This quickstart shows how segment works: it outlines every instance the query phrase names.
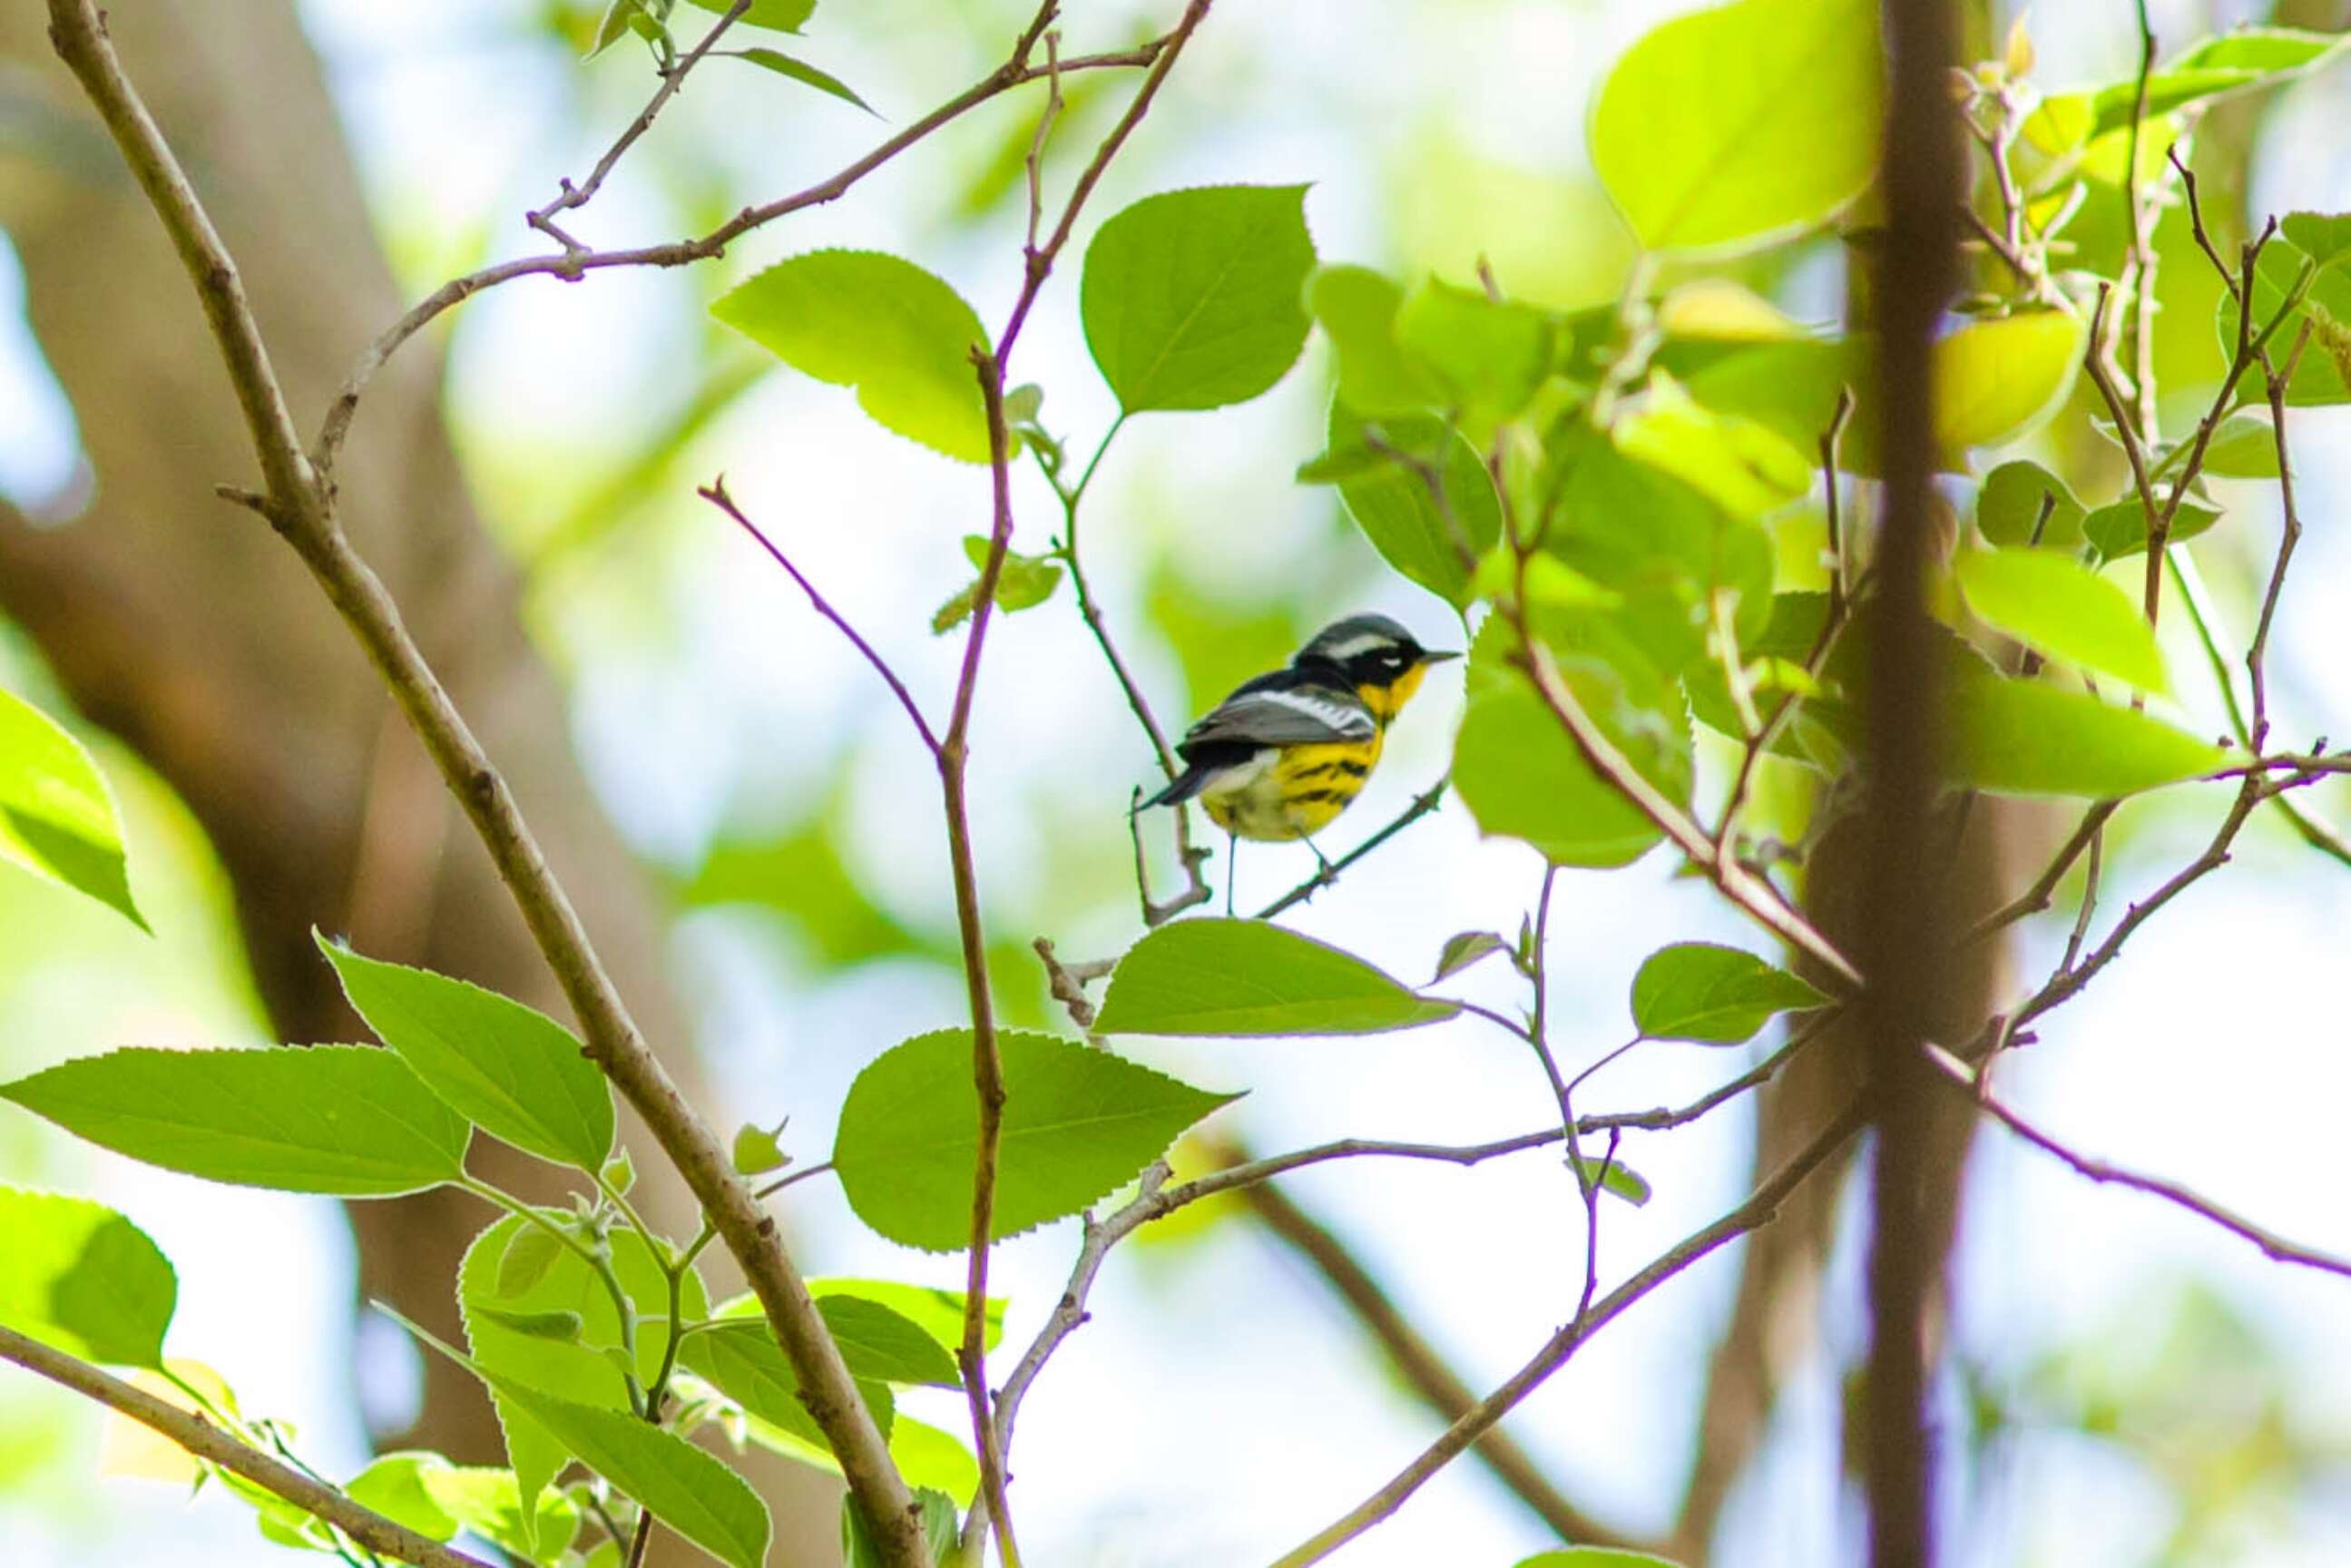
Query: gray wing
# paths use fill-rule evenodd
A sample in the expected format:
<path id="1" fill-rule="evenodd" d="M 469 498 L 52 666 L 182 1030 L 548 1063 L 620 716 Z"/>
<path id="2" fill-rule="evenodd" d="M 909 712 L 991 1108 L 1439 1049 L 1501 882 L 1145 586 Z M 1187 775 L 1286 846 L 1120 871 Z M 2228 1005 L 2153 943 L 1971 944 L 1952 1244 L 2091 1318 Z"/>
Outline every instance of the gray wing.
<path id="1" fill-rule="evenodd" d="M 1270 746 L 1356 742 L 1373 739 L 1378 728 L 1370 710 L 1351 695 L 1325 689 L 1295 688 L 1238 692 L 1194 725 L 1185 737 L 1185 747 L 1229 743 Z"/>

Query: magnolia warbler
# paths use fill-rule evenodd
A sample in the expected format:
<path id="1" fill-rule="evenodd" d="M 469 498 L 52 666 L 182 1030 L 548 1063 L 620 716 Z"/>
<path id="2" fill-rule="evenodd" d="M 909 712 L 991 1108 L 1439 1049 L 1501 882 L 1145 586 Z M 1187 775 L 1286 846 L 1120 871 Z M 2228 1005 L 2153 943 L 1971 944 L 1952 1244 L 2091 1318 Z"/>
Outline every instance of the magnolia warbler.
<path id="1" fill-rule="evenodd" d="M 1198 798 L 1210 818 L 1228 833 L 1228 914 L 1233 906 L 1230 851 L 1240 838 L 1277 841 L 1304 841 L 1328 869 L 1311 837 L 1336 818 L 1359 794 L 1381 754 L 1386 728 L 1418 688 L 1428 666 L 1460 655 L 1424 649 L 1403 625 L 1381 614 L 1361 614 L 1334 622 L 1311 639 L 1288 666 L 1247 682 L 1190 728 L 1176 748 L 1187 766 L 1165 789 L 1138 807 L 1170 805 Z"/>

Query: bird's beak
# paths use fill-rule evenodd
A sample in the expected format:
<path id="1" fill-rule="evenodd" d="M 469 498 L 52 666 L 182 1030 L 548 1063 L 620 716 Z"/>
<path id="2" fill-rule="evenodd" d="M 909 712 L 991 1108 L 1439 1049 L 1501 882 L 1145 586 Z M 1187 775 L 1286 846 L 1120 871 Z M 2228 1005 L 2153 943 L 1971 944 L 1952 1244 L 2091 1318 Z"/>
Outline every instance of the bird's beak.
<path id="1" fill-rule="evenodd" d="M 1433 664 L 1459 658 L 1463 655 L 1458 651 L 1439 651 L 1436 652 L 1424 652 L 1421 659 L 1422 664 Z"/>

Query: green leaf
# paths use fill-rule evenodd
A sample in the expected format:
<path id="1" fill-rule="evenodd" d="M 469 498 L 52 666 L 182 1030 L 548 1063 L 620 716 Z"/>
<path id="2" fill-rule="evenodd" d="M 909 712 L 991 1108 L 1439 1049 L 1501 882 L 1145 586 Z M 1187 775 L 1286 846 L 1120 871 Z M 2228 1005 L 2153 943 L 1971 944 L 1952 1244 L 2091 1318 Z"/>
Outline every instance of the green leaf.
<path id="1" fill-rule="evenodd" d="M 2082 524 L 2083 537 L 2097 550 L 2102 560 L 2108 562 L 2144 552 L 2147 548 L 2147 515 L 2142 504 L 2135 494 L 2090 512 Z M 2183 501 L 2174 516 L 2168 538 L 2175 544 L 2204 533 L 2217 522 L 2220 514 L 2211 508 Z"/>
<path id="2" fill-rule="evenodd" d="M 2351 270 L 2335 265 L 2317 271 L 2294 317 L 2282 323 L 2272 341 L 2272 358 L 2280 360 L 2306 319 L 2312 334 L 2287 388 L 2286 402 L 2298 407 L 2351 403 Z M 2257 332 L 2277 316 L 2304 267 L 2316 264 L 2295 245 L 2275 237 L 2263 246 L 2255 265 L 2253 291 L 2253 330 Z M 2218 328 L 2223 356 L 2233 355 L 2238 329 L 2236 303 L 2224 291 L 2219 306 Z M 2258 369 L 2240 380 L 2237 394 L 2240 402 L 2258 402 L 2266 395 Z"/>
<path id="3" fill-rule="evenodd" d="M 1472 571 L 1461 558 L 1459 544 L 1466 542 L 1475 556 L 1492 549 L 1500 536 L 1500 504 L 1485 464 L 1468 440 L 1428 415 L 1391 418 L 1367 426 L 1334 402 L 1330 418 L 1330 456 L 1359 453 L 1372 459 L 1337 479 L 1343 507 L 1377 550 L 1398 572 L 1459 606 L 1465 604 Z M 1443 453 L 1440 480 L 1453 520 L 1450 526 L 1421 474 L 1369 447 L 1367 432 L 1387 448 L 1433 465 Z"/>
<path id="4" fill-rule="evenodd" d="M 1977 527 L 1988 541 L 1998 546 L 2021 546 L 2032 542 L 2044 499 L 2051 505 L 2048 518 L 2042 528 L 2038 542 L 2049 548 L 2069 550 L 2078 548 L 2086 511 L 2062 479 L 2037 463 L 2020 459 L 2003 464 L 1991 471 L 1980 491 L 1977 505 Z"/>
<path id="5" fill-rule="evenodd" d="M 534 1155 L 593 1173 L 610 1155 L 616 1129 L 611 1086 L 574 1035 L 548 1017 L 504 996 L 434 972 L 372 959 L 314 933 L 320 948 L 336 970 L 354 1009 L 434 1093 L 485 1131 Z"/>
<path id="6" fill-rule="evenodd" d="M 1653 1193 L 1651 1183 L 1620 1161 L 1612 1160 L 1599 1173 L 1599 1184 L 1602 1189 L 1637 1207 L 1645 1206 Z"/>
<path id="7" fill-rule="evenodd" d="M 1040 1034 L 1007 1030 L 998 1040 L 1006 1092 L 992 1234 L 1001 1239 L 1079 1211 L 1136 1176 L 1186 1128 L 1236 1096 L 1204 1092 L 1100 1050 Z M 970 1031 L 948 1029 L 915 1037 L 890 1050 L 862 1071 L 845 1099 L 832 1159 L 850 1205 L 863 1221 L 889 1240 L 935 1252 L 961 1249 L 969 1241 L 977 1122 Z"/>
<path id="8" fill-rule="evenodd" d="M 852 1296 L 889 1307 L 900 1316 L 918 1326 L 951 1355 L 962 1343 L 966 1297 L 962 1291 L 901 1282 L 849 1277 L 827 1277 L 809 1280 L 810 1293 L 820 1301 L 829 1296 Z M 992 1352 L 1000 1343 L 1007 1298 L 990 1296 L 984 1303 L 984 1348 Z"/>
<path id="9" fill-rule="evenodd" d="M 498 1275 L 518 1236 L 545 1229 L 512 1214 L 489 1226 L 470 1244 L 458 1270 L 457 1301 L 475 1360 L 494 1373 L 568 1398 L 624 1412 L 631 1408 L 623 1375 L 600 1350 L 620 1343 L 620 1313 L 603 1282 L 580 1255 L 562 1246 L 538 1279 L 518 1292 L 507 1293 Z M 610 1236 L 611 1266 L 637 1318 L 638 1373 L 641 1383 L 654 1377 L 668 1343 L 667 1278 L 661 1264 L 634 1229 L 620 1229 Z M 524 1495 L 536 1501 L 569 1455 L 559 1440 L 495 1393 L 492 1399 L 506 1436 L 508 1459 Z M 577 1341 L 554 1340 L 519 1332 L 507 1322 L 514 1314 L 569 1313 L 581 1324 Z M 687 1322 L 708 1315 L 708 1293 L 697 1272 L 690 1270 L 681 1279 L 680 1307 Z M 574 1221 L 567 1211 L 539 1210 L 551 1224 L 569 1229 Z"/>
<path id="10" fill-rule="evenodd" d="M 2344 44 L 2343 36 L 2259 26 L 2204 38 L 2150 75 L 2147 89 L 2147 114 L 2152 117 L 2272 84 L 2315 68 Z M 2093 137 L 2126 129 L 2137 110 L 2139 86 L 2135 76 L 2088 95 L 2085 136 Z"/>
<path id="11" fill-rule="evenodd" d="M 582 1337 L 583 1321 L 580 1313 L 568 1311 L 528 1312 L 490 1306 L 479 1306 L 473 1309 L 478 1318 L 526 1337 L 564 1343 L 578 1343 Z"/>
<path id="12" fill-rule="evenodd" d="M 131 898 L 120 821 L 110 791 L 87 751 L 63 728 L 15 694 L 0 689 L 0 859 L 83 894 L 118 911 L 143 930 L 150 930 Z"/>
<path id="13" fill-rule="evenodd" d="M 816 7 L 817 0 L 753 0 L 737 25 L 789 33 L 799 33 Z M 700 9 L 722 15 L 732 7 L 732 0 L 690 0 Z"/>
<path id="14" fill-rule="evenodd" d="M 535 1226 L 524 1225 L 516 1229 L 497 1260 L 494 1291 L 499 1298 L 519 1297 L 536 1287 L 566 1252 L 562 1244 L 552 1233 Z"/>
<path id="15" fill-rule="evenodd" d="M 632 21 L 639 14 L 643 0 L 611 0 L 600 21 L 585 58 L 592 59 L 601 54 L 629 31 Z"/>
<path id="16" fill-rule="evenodd" d="M 1743 1044 L 1779 1012 L 1817 1007 L 1826 998 L 1809 983 L 1741 949 L 1704 943 L 1681 943 L 1663 948 L 1644 960 L 1632 984 L 1631 1010 L 1636 1027 L 1645 1037 L 1713 1044 Z"/>
<path id="17" fill-rule="evenodd" d="M 958 1517 L 956 1499 L 938 1490 L 918 1489 L 914 1495 L 924 1534 L 935 1563 L 955 1563 L 958 1543 Z M 841 1500 L 841 1538 L 845 1568 L 882 1568 L 887 1560 L 873 1538 L 855 1498 L 845 1494 Z"/>
<path id="18" fill-rule="evenodd" d="M 176 1303 L 176 1275 L 152 1239 L 114 1209 L 78 1197 L 0 1187 L 0 1324 L 89 1361 L 161 1369 L 162 1342 Z"/>
<path id="19" fill-rule="evenodd" d="M 1007 549 L 999 573 L 994 603 L 1008 612 L 1034 608 L 1049 600 L 1062 578 L 1062 564 L 1048 556 L 1027 556 Z M 945 603 L 934 615 L 931 624 L 935 633 L 944 633 L 969 617 L 977 604 L 978 585 L 977 579 Z M 968 535 L 964 539 L 965 551 L 977 570 L 983 570 L 991 542 L 986 535 Z"/>
<path id="20" fill-rule="evenodd" d="M 1642 393 L 1627 402 L 1609 433 L 1619 452 L 1674 476 L 1733 517 L 1754 517 L 1799 498 L 1810 490 L 1815 472 L 1809 459 L 1765 424 L 1737 415 L 1718 414 L 1698 405 L 1673 377 L 1655 371 Z"/>
<path id="21" fill-rule="evenodd" d="M 726 1464 L 675 1435 L 626 1413 L 566 1400 L 476 1368 L 484 1382 L 509 1404 L 526 1413 L 591 1469 L 657 1517 L 661 1522 L 732 1568 L 762 1568 L 772 1528 L 767 1507 L 747 1483 Z"/>
<path id="22" fill-rule="evenodd" d="M 1309 286 L 1308 307 L 1331 340 L 1337 361 L 1337 402 L 1356 415 L 1373 418 L 1407 414 L 1426 410 L 1436 403 L 1439 394 L 1430 380 L 1397 343 L 1396 318 L 1404 298 L 1400 286 L 1382 274 L 1360 266 L 1334 266 L 1319 268 Z"/>
<path id="23" fill-rule="evenodd" d="M 1988 676 L 1959 682 L 1949 698 L 1946 769 L 1954 781 L 1995 792 L 2110 799 L 2204 775 L 2227 765 L 2230 753 L 2142 713 L 2108 705 L 2088 695 L 2028 680 L 2007 680 Z"/>
<path id="24" fill-rule="evenodd" d="M 802 371 L 826 382 L 857 388 L 859 405 L 881 425 L 962 462 L 985 463 L 989 454 L 987 422 L 971 353 L 987 348 L 987 335 L 975 312 L 949 285 L 919 267 L 894 256 L 871 251 L 825 250 L 792 257 L 753 277 L 715 302 L 711 314 Z"/>
<path id="25" fill-rule="evenodd" d="M 2275 479 L 2280 472 L 2274 428 L 2266 412 L 2233 413 L 2217 427 L 2206 447 L 2200 468 L 2202 475 L 2228 478 Z M 2177 466 L 2193 444 L 2183 441 L 2169 447 L 2153 473 L 2158 477 Z"/>
<path id="26" fill-rule="evenodd" d="M 443 1457 L 431 1452 L 407 1451 L 382 1454 L 344 1486 L 343 1491 L 353 1501 L 434 1540 L 446 1542 L 454 1538 L 465 1523 L 436 1498 L 430 1484 L 434 1472 L 451 1468 Z"/>
<path id="27" fill-rule="evenodd" d="M 1496 933 L 1486 931 L 1465 931 L 1448 939 L 1442 948 L 1430 984 L 1434 985 L 1467 969 L 1494 953 L 1510 951 L 1510 945 Z"/>
<path id="28" fill-rule="evenodd" d="M 0 1095 L 91 1142 L 160 1167 L 227 1183 L 339 1197 L 384 1197 L 430 1188 L 460 1176 L 471 1127 L 433 1093 L 395 1053 L 366 1045 L 187 1051 L 130 1048 L 71 1061 L 0 1087 Z"/>
<path id="29" fill-rule="evenodd" d="M 2313 259 L 2321 269 L 2351 262 L 2351 214 L 2324 214 L 2308 212 L 2298 212 L 2287 215 L 2280 222 L 2280 232 L 2283 238 Z"/>
<path id="30" fill-rule="evenodd" d="M 432 1500 L 462 1526 L 507 1551 L 541 1563 L 553 1561 L 569 1545 L 580 1526 L 579 1508 L 563 1492 L 549 1493 L 541 1500 L 535 1515 L 527 1527 L 515 1475 L 507 1469 L 444 1465 L 423 1467 L 420 1479 Z"/>
<path id="31" fill-rule="evenodd" d="M 952 1355 L 925 1328 L 880 1301 L 845 1293 L 825 1295 L 818 1300 L 818 1309 L 840 1347 L 844 1361 L 853 1375 L 886 1383 L 961 1387 L 961 1379 Z"/>
<path id="32" fill-rule="evenodd" d="M 910 1486 L 930 1488 L 945 1492 L 967 1508 L 978 1490 L 977 1461 L 959 1437 L 903 1414 L 893 1414 L 888 1432 L 888 1448 L 893 1460 Z M 762 1446 L 829 1472 L 840 1474 L 839 1461 L 826 1448 L 787 1428 L 752 1417 L 747 1423 L 747 1435 Z"/>
<path id="33" fill-rule="evenodd" d="M 1301 297 L 1315 255 L 1303 218 L 1304 186 L 1236 186 L 1176 191 L 1140 200 L 1105 222 L 1090 246 L 1083 267 L 1080 308 L 1090 350 L 1125 413 L 1211 409 L 1248 401 L 1272 388 L 1298 359 L 1309 327 Z"/>
<path id="34" fill-rule="evenodd" d="M 2162 659 L 2153 632 L 2128 594 L 2065 552 L 2022 548 L 1961 551 L 1955 564 L 1955 575 L 1975 617 L 2058 661 L 2118 679 L 2143 691 L 2160 692 L 2168 687 Z"/>
<path id="35" fill-rule="evenodd" d="M 798 58 L 762 46 L 732 51 L 732 55 L 826 93 L 872 114 L 876 113 L 865 100 L 837 78 Z"/>
<path id="36" fill-rule="evenodd" d="M 607 1161 L 598 1175 L 599 1183 L 614 1194 L 625 1197 L 634 1186 L 635 1175 L 632 1163 L 625 1150 L 622 1150 Z"/>
<path id="37" fill-rule="evenodd" d="M 1255 920 L 1198 918 L 1167 925 L 1149 933 L 1120 959 L 1096 1023 L 1102 1033 L 1246 1037 L 1367 1034 L 1449 1019 L 1460 1010 L 1456 1003 L 1421 996 L 1359 957 L 1280 926 Z"/>
<path id="38" fill-rule="evenodd" d="M 1603 184 L 1645 246 L 1708 248 L 1775 238 L 1820 223 L 1864 191 L 1877 162 L 1883 71 L 1876 5 L 1867 0 L 1743 0 L 1667 22 L 1649 32 L 1613 68 L 1602 86 L 1590 132 L 1591 155 Z"/>
<path id="39" fill-rule="evenodd" d="M 1604 868 L 1629 864 L 1661 840 L 1661 831 L 1591 768 L 1558 719 L 1522 674 L 1500 664 L 1505 629 L 1492 622 L 1473 648 L 1468 705 L 1456 741 L 1452 779 L 1484 833 L 1522 838 L 1557 864 Z M 1557 660 L 1564 683 L 1597 727 L 1630 761 L 1635 771 L 1677 804 L 1687 807 L 1694 778 L 1689 737 L 1680 719 L 1633 702 L 1623 675 L 1595 657 L 1572 656 Z"/>
<path id="40" fill-rule="evenodd" d="M 804 1440 L 822 1447 L 825 1437 L 801 1399 L 798 1374 L 766 1321 L 747 1318 L 724 1322 L 685 1338 L 681 1346 L 681 1362 L 756 1417 L 799 1436 Z M 893 1420 L 893 1403 L 888 1388 L 877 1380 L 859 1379 L 860 1393 L 885 1437 Z"/>
<path id="41" fill-rule="evenodd" d="M 1999 444 L 2020 435 L 2054 411 L 2071 388 L 2081 359 L 2086 325 L 2081 318 L 2049 309 L 1972 321 L 1938 342 L 1934 351 L 1935 420 L 1938 446 L 1949 455 L 1966 448 Z"/>
<path id="42" fill-rule="evenodd" d="M 1548 315 L 1531 307 L 1489 299 L 1484 292 L 1455 287 L 1432 277 L 1420 284 L 1403 300 L 1394 318 L 1395 342 L 1439 390 L 1441 402 L 1485 423 L 1509 419 L 1523 410 L 1547 375 L 1553 356 L 1554 329 Z"/>
<path id="43" fill-rule="evenodd" d="M 773 1132 L 747 1123 L 739 1127 L 733 1139 L 731 1159 L 734 1168 L 741 1175 L 753 1176 L 781 1168 L 789 1163 L 789 1156 L 782 1151 Z"/>
<path id="44" fill-rule="evenodd" d="M 1681 1564 L 1646 1552 L 1605 1548 L 1583 1547 L 1543 1552 L 1522 1560 L 1515 1568 L 1682 1568 Z"/>

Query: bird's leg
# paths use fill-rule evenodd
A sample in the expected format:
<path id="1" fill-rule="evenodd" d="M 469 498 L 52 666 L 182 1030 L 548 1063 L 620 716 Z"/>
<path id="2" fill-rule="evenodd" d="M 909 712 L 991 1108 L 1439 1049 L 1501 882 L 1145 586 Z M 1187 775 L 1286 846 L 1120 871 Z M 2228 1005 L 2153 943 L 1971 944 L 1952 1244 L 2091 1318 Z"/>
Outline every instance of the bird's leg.
<path id="1" fill-rule="evenodd" d="M 1235 875 L 1236 870 L 1238 836 L 1236 832 L 1228 831 L 1228 886 L 1227 915 L 1229 919 L 1235 915 Z"/>
<path id="2" fill-rule="evenodd" d="M 1336 880 L 1336 868 L 1310 836 L 1301 840 L 1313 854 L 1320 869 L 1319 880 L 1326 884 Z"/>

